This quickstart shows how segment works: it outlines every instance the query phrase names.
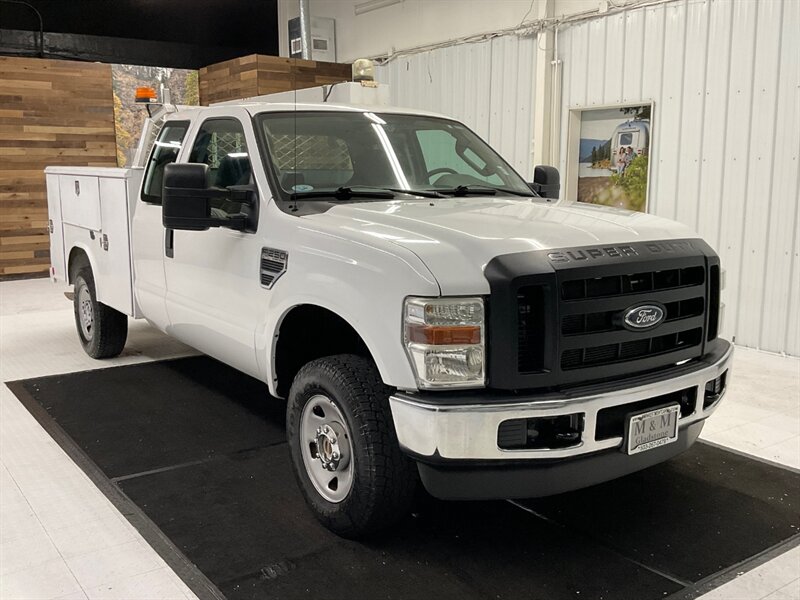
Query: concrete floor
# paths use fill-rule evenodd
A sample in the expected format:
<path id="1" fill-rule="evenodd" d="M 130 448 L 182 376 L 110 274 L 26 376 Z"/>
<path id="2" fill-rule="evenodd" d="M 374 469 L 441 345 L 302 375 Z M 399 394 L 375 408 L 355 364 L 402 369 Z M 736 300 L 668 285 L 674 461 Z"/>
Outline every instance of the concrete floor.
<path id="1" fill-rule="evenodd" d="M 36 598 L 51 599 L 120 598 L 174 599 L 196 598 L 151 547 L 36 422 L 4 384 L 0 388 L 0 598 L 4 600 Z M 33 377 L 151 361 L 194 354 L 191 349 L 160 334 L 144 322 L 131 322 L 127 347 L 119 358 L 101 362 L 88 358 L 80 348 L 74 328 L 71 305 L 63 297 L 64 289 L 43 279 L 0 283 L 0 376 L 4 382 Z M 800 469 L 800 361 L 738 347 L 729 392 L 703 432 L 705 440 L 763 459 Z M 707 600 L 800 600 L 800 547 L 796 547 L 701 597 Z"/>

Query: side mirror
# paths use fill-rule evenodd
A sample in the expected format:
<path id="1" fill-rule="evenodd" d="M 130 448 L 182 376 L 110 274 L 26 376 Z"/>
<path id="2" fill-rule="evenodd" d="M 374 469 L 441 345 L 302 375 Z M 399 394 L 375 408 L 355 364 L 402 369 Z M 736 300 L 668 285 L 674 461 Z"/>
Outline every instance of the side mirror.
<path id="1" fill-rule="evenodd" d="M 560 191 L 560 178 L 559 171 L 555 167 L 544 165 L 539 165 L 535 167 L 534 176 L 534 182 L 530 185 L 531 189 L 542 197 L 550 199 L 558 199 Z"/>
<path id="2" fill-rule="evenodd" d="M 203 193 L 208 189 L 208 166 L 204 164 L 181 164 L 174 163 L 165 165 L 163 183 L 162 206 L 162 220 L 165 227 L 171 229 L 198 231 L 204 231 L 211 227 L 211 215 L 210 198 Z"/>
<path id="3" fill-rule="evenodd" d="M 239 230 L 255 230 L 254 221 L 257 199 L 253 186 L 234 186 L 224 189 L 209 186 L 209 172 L 208 165 L 201 163 L 173 163 L 165 166 L 163 182 L 162 207 L 162 220 L 164 227 L 170 229 L 194 231 L 204 231 L 212 227 L 226 227 Z M 212 201 L 215 197 L 242 204 L 242 213 L 229 215 L 212 210 Z"/>

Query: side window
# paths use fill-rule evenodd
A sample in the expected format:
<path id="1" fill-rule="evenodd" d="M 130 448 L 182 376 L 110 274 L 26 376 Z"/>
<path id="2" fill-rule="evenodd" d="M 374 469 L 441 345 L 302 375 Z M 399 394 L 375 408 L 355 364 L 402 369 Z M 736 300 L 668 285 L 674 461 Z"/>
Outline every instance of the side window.
<path id="1" fill-rule="evenodd" d="M 210 119 L 204 122 L 198 132 L 190 154 L 189 163 L 206 163 L 209 167 L 209 182 L 211 186 L 224 188 L 235 185 L 244 185 L 250 183 L 251 177 L 251 165 L 242 125 L 237 119 L 221 118 L 223 119 Z"/>
<path id="2" fill-rule="evenodd" d="M 482 174 L 468 162 L 460 157 L 456 151 L 456 138 L 449 132 L 443 129 L 417 130 L 417 137 L 421 148 L 427 171 L 430 172 L 439 169 L 448 170 L 432 176 L 434 184 L 439 178 L 453 172 L 482 182 L 503 185 L 503 180 L 496 174 L 487 176 Z M 487 163 L 468 147 L 463 153 L 475 166 L 482 169 Z"/>
<path id="3" fill-rule="evenodd" d="M 251 184 L 252 169 L 242 125 L 237 119 L 227 118 L 212 118 L 204 122 L 199 129 L 190 154 L 189 163 L 206 163 L 209 168 L 209 185 L 213 187 L 226 188 L 230 186 Z M 211 199 L 211 209 L 215 216 L 222 218 L 242 212 L 242 204 L 225 199 Z"/>
<path id="4" fill-rule="evenodd" d="M 160 205 L 162 201 L 162 193 L 163 173 L 166 165 L 175 162 L 182 145 L 189 123 L 185 121 L 166 122 L 160 132 L 151 152 L 146 168 L 142 190 L 142 201 Z"/>

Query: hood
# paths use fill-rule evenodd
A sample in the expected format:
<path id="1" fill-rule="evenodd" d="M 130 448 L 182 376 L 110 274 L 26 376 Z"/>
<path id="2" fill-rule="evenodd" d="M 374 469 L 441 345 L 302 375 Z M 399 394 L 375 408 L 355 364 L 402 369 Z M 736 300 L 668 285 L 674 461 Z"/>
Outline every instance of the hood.
<path id="1" fill-rule="evenodd" d="M 590 204 L 562 201 L 553 203 L 540 199 L 497 197 L 451 198 L 339 204 L 324 213 L 311 218 L 325 218 L 342 233 L 349 229 L 364 235 L 399 245 L 413 252 L 425 263 L 437 280 L 444 295 L 489 293 L 488 283 L 483 276 L 483 268 L 494 256 L 528 251 L 660 240 L 693 238 L 697 236 L 692 230 L 678 223 L 652 215 Z"/>

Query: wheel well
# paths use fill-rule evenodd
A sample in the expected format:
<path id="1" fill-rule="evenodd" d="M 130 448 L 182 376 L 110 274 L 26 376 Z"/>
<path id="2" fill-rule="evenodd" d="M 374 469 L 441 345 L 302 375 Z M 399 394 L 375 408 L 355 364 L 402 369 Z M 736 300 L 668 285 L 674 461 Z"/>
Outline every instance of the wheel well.
<path id="1" fill-rule="evenodd" d="M 67 264 L 68 283 L 73 283 L 78 271 L 84 267 L 91 267 L 91 264 L 87 254 L 82 248 L 77 247 L 73 247 L 70 252 Z"/>
<path id="2" fill-rule="evenodd" d="M 349 323 L 331 311 L 314 305 L 301 305 L 292 309 L 286 316 L 280 326 L 275 354 L 275 374 L 278 395 L 282 397 L 288 396 L 289 389 L 295 376 L 302 366 L 315 359 L 336 354 L 354 354 L 371 358 L 368 348 L 360 336 Z"/>

